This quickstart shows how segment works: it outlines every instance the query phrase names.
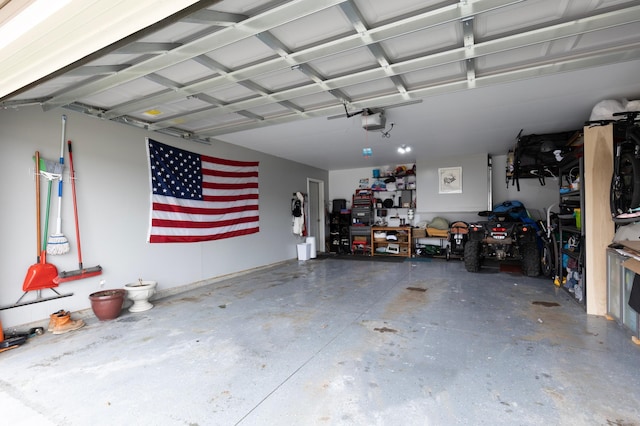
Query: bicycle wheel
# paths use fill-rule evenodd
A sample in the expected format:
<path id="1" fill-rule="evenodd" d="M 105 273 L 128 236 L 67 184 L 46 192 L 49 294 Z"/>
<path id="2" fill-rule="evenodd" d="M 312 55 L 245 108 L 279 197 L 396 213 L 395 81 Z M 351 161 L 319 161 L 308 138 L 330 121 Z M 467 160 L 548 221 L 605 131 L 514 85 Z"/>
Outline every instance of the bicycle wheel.
<path id="1" fill-rule="evenodd" d="M 618 170 L 618 174 L 613 176 L 611 184 L 611 212 L 614 217 L 620 214 L 627 212 L 631 209 L 636 208 L 640 205 L 640 161 L 631 153 L 623 153 L 620 157 Z"/>

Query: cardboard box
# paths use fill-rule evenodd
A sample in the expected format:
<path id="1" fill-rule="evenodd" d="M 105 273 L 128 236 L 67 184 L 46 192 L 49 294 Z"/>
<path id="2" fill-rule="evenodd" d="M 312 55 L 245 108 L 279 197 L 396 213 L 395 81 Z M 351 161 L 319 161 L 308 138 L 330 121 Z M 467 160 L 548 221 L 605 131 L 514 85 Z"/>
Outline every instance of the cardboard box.
<path id="1" fill-rule="evenodd" d="M 640 256 L 640 241 L 632 240 L 624 240 L 619 242 L 619 244 L 623 245 L 631 254 L 635 255 Z M 633 258 L 629 258 L 622 263 L 624 267 L 640 275 L 640 261 Z"/>
<path id="2" fill-rule="evenodd" d="M 423 238 L 427 236 L 427 234 L 426 229 L 422 228 L 413 228 L 412 231 L 412 237 L 415 238 Z"/>

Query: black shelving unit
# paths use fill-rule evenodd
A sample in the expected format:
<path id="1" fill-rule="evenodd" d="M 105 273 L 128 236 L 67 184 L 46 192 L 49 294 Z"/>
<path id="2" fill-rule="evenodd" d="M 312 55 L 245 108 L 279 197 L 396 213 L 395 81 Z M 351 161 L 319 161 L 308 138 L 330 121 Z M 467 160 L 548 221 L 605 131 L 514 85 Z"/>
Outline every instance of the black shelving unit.
<path id="1" fill-rule="evenodd" d="M 560 199 L 560 216 L 558 229 L 559 237 L 558 241 L 559 247 L 559 255 L 557 277 L 565 277 L 573 286 L 562 283 L 561 286 L 571 294 L 581 305 L 586 306 L 586 279 L 584 218 L 586 213 L 584 209 L 584 165 L 583 158 L 579 157 L 561 165 L 559 169 Z M 569 264 L 574 264 L 571 276 L 567 276 L 567 269 L 562 261 L 566 258 Z M 571 188 L 570 184 L 576 175 L 580 177 L 580 182 L 576 188 Z M 576 244 L 571 248 L 565 247 L 572 241 Z M 579 209 L 579 218 L 575 215 L 576 209 Z M 577 272 L 577 280 L 573 273 Z"/>
<path id="2" fill-rule="evenodd" d="M 329 244 L 330 252 L 340 254 L 350 253 L 350 237 L 349 228 L 351 224 L 351 217 L 350 213 L 332 213 L 330 216 L 330 230 L 329 228 L 330 237 Z"/>

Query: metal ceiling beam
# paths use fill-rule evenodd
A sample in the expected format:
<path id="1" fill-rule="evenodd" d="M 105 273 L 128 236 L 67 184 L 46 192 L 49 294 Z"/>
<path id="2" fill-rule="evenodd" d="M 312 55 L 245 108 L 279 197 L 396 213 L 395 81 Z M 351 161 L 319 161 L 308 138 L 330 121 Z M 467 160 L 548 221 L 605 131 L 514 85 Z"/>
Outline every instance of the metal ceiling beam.
<path id="1" fill-rule="evenodd" d="M 155 73 L 151 73 L 143 77 L 158 84 L 171 89 L 174 90 L 180 89 L 184 85 Z"/>
<path id="2" fill-rule="evenodd" d="M 476 81 L 476 87 L 488 87 L 494 85 L 560 73 L 573 71 L 634 60 L 640 60 L 640 44 L 632 49 L 623 49 L 619 51 L 606 51 L 587 57 L 582 57 L 565 60 L 556 60 L 536 66 L 478 77 Z M 255 122 L 239 123 L 217 126 L 213 128 L 194 131 L 200 138 L 211 138 L 239 131 L 248 130 L 295 121 L 300 119 L 299 115 L 292 114 Z M 460 91 L 469 90 L 466 78 L 453 82 L 412 90 L 407 94 L 413 99 L 422 99 L 427 97 Z M 401 94 L 392 94 L 367 99 L 354 102 L 354 106 L 361 108 L 370 108 L 380 105 L 392 105 L 407 102 Z M 339 114 L 344 111 L 342 105 L 334 105 L 305 111 L 305 116 L 309 118 L 322 117 L 333 114 Z"/>
<path id="3" fill-rule="evenodd" d="M 253 36 L 259 33 L 326 9 L 341 3 L 346 0 L 302 0 L 288 3 L 265 12 L 257 16 L 249 18 L 231 27 L 228 27 L 176 48 L 162 55 L 157 56 L 132 66 L 120 73 L 103 78 L 57 96 L 43 105 L 44 111 L 68 104 L 84 97 L 98 93 L 143 76 L 160 70 L 184 61 Z"/>
<path id="4" fill-rule="evenodd" d="M 229 72 L 227 76 L 219 76 L 186 86 L 182 89 L 172 94 L 160 94 L 146 98 L 144 102 L 131 102 L 121 108 L 113 108 L 104 115 L 108 119 L 142 110 L 192 94 L 209 91 L 228 86 L 233 82 L 254 78 L 269 73 L 289 68 L 293 65 L 306 63 L 335 54 L 362 47 L 429 28 L 461 20 L 466 18 L 525 1 L 526 0 L 477 0 L 467 7 L 463 8 L 453 5 L 420 14 L 371 29 L 362 34 L 356 34 L 291 53 L 287 58 L 280 57 L 237 70 Z"/>
<path id="5" fill-rule="evenodd" d="M 118 49 L 113 52 L 113 54 L 159 54 L 167 52 L 177 48 L 181 46 L 181 43 L 159 42 L 133 42 Z"/>
<path id="6" fill-rule="evenodd" d="M 65 74 L 67 76 L 92 76 L 108 74 L 118 72 L 131 66 L 127 64 L 121 64 L 119 65 L 111 65 L 89 66 L 84 66 L 74 69 L 70 71 Z"/>
<path id="7" fill-rule="evenodd" d="M 474 30 L 474 18 L 464 20 L 461 24 L 463 28 L 463 44 L 466 49 L 472 49 L 475 43 Z M 468 58 L 465 63 L 467 75 L 467 81 L 470 88 L 475 87 L 475 78 L 476 74 L 475 63 L 475 58 Z"/>
<path id="8" fill-rule="evenodd" d="M 391 72 L 395 76 L 451 63 L 462 62 L 468 65 L 467 61 L 479 57 L 507 51 L 522 47 L 551 41 L 566 37 L 582 34 L 632 22 L 640 21 L 640 5 L 629 9 L 577 20 L 489 41 L 449 50 L 442 52 L 393 64 L 386 68 L 376 68 L 321 81 L 323 85 L 311 84 L 281 91 L 271 94 L 269 98 L 253 98 L 229 104 L 221 108 L 217 108 L 207 112 L 199 112 L 161 121 L 151 125 L 152 129 L 171 126 L 209 116 L 216 116 L 263 106 L 270 102 L 278 102 L 316 94 L 329 90 L 339 90 L 345 87 L 389 77 Z"/>
<path id="9" fill-rule="evenodd" d="M 222 12 L 206 9 L 198 11 L 180 20 L 183 22 L 221 26 L 230 26 L 238 23 L 248 18 L 246 15 Z"/>

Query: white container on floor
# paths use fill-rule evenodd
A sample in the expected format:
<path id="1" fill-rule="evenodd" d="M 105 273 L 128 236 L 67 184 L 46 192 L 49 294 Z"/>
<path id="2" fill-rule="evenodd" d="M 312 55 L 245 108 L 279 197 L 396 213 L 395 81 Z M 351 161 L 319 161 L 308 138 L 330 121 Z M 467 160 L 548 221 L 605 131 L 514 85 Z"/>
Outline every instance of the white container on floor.
<path id="1" fill-rule="evenodd" d="M 311 245 L 307 243 L 299 243 L 301 244 L 297 244 L 298 261 L 299 260 L 309 260 L 310 256 L 310 251 Z"/>
<path id="2" fill-rule="evenodd" d="M 310 244 L 310 258 L 312 258 L 312 259 L 317 257 L 316 240 L 316 238 L 314 237 L 307 237 L 306 239 L 306 243 L 309 244 Z"/>

